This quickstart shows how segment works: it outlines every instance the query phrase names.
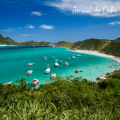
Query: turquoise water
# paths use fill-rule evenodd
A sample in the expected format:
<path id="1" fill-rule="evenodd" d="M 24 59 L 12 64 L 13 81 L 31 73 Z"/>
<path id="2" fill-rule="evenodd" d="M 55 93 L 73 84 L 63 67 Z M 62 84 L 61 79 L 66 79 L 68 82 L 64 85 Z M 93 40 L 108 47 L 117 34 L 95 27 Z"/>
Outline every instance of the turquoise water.
<path id="1" fill-rule="evenodd" d="M 30 83 L 34 80 L 32 79 L 38 78 L 40 81 L 38 86 L 45 83 L 45 80 L 50 78 L 52 72 L 54 72 L 59 76 L 66 76 L 70 75 L 81 76 L 84 78 L 86 78 L 89 80 L 95 81 L 95 80 L 98 76 L 102 76 L 106 74 L 104 73 L 111 72 L 116 69 L 116 66 L 115 65 L 119 63 L 115 61 L 111 62 L 108 61 L 111 59 L 87 54 L 81 53 L 76 53 L 71 51 L 67 51 L 67 49 L 66 48 L 46 47 L 18 47 L 18 49 L 15 45 L 14 47 L 0 47 L 0 82 L 3 83 L 11 81 L 13 81 L 13 83 L 15 83 L 17 79 L 26 78 L 26 82 L 29 83 Z M 47 65 L 48 63 L 52 71 L 48 74 L 44 74 L 45 69 L 46 71 Z M 73 54 L 75 55 L 79 54 L 82 56 L 80 57 L 76 57 L 76 59 L 73 59 L 67 60 L 69 56 L 71 58 Z M 57 59 L 58 59 L 59 66 L 60 67 L 54 67 L 55 61 L 56 58 Z M 33 72 L 31 75 L 27 76 L 26 74 L 28 70 L 33 70 Z M 68 62 L 69 64 L 70 65 L 66 66 L 59 62 L 60 60 L 62 61 L 64 62 L 62 63 Z M 28 62 L 29 64 L 30 62 L 34 62 L 35 64 L 32 66 L 27 66 Z M 80 68 L 78 69 L 84 72 L 75 73 L 76 68 Z M 42 57 L 47 55 L 48 61 L 45 61 Z M 55 59 L 53 59 L 50 58 L 54 55 Z M 89 57 L 87 59 L 83 58 L 85 57 Z M 112 68 L 109 68 L 109 66 L 112 66 Z"/>

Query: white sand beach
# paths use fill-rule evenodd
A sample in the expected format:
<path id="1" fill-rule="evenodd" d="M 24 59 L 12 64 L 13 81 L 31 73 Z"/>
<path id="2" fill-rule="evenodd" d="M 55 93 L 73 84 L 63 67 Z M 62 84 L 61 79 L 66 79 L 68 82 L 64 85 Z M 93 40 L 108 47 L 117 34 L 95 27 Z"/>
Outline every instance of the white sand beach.
<path id="1" fill-rule="evenodd" d="M 2 44 L 4 45 L 0 45 L 1 46 L 17 46 L 15 45 L 10 45 Z"/>
<path id="2" fill-rule="evenodd" d="M 119 62 L 120 62 L 120 58 L 115 56 L 109 55 L 103 53 L 97 52 L 99 51 L 95 51 L 83 50 L 72 50 L 70 51 L 76 52 L 89 54 L 96 55 L 103 57 L 105 57 L 113 59 Z"/>

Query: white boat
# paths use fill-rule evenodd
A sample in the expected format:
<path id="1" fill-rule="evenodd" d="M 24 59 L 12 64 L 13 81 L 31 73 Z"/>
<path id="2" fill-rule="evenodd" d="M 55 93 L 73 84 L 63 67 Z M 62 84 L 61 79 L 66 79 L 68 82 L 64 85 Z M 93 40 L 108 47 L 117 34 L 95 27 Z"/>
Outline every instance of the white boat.
<path id="1" fill-rule="evenodd" d="M 56 73 L 52 73 L 51 76 L 51 78 L 56 78 Z"/>
<path id="2" fill-rule="evenodd" d="M 75 73 L 78 73 L 79 71 L 78 67 L 75 71 Z"/>
<path id="3" fill-rule="evenodd" d="M 48 63 L 48 67 L 45 71 L 46 74 L 50 72 L 50 68 Z"/>
<path id="4" fill-rule="evenodd" d="M 27 72 L 27 75 L 33 74 L 31 73 L 34 71 L 30 70 Z"/>
<path id="5" fill-rule="evenodd" d="M 58 67 L 60 65 L 56 62 L 58 61 L 56 59 L 55 67 Z"/>
<path id="6" fill-rule="evenodd" d="M 59 62 L 62 63 L 62 61 Z"/>
<path id="7" fill-rule="evenodd" d="M 34 88 L 39 82 L 39 79 L 34 79 L 32 83 L 33 85 Z"/>
<path id="8" fill-rule="evenodd" d="M 68 61 L 67 63 L 66 61 L 64 65 L 68 65 Z"/>
<path id="9" fill-rule="evenodd" d="M 4 83 L 4 85 L 7 85 L 12 83 L 12 81 L 10 82 Z"/>
<path id="10" fill-rule="evenodd" d="M 75 56 L 80 57 L 82 55 L 77 55 Z"/>
<path id="11" fill-rule="evenodd" d="M 34 65 L 34 63 L 28 63 L 28 66 Z"/>
<path id="12" fill-rule="evenodd" d="M 54 57 L 51 58 L 54 59 Z"/>
<path id="13" fill-rule="evenodd" d="M 73 55 L 72 58 L 73 59 L 77 58 Z"/>

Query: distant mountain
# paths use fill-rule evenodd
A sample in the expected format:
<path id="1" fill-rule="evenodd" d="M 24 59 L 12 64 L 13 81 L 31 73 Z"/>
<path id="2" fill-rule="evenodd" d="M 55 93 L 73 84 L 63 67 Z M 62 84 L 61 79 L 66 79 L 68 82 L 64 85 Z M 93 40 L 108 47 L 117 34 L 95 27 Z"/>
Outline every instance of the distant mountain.
<path id="1" fill-rule="evenodd" d="M 0 45 L 13 45 L 26 46 L 35 46 L 33 45 L 38 46 L 53 46 L 55 45 L 49 42 L 47 42 L 41 41 L 42 42 L 37 42 L 33 40 L 21 43 L 15 41 L 8 37 L 4 35 L 0 34 Z"/>
<path id="2" fill-rule="evenodd" d="M 90 38 L 92 39 L 87 39 L 83 41 L 79 41 L 74 43 L 67 42 L 65 41 L 61 41 L 55 44 L 57 45 L 54 46 L 59 47 L 70 47 L 70 49 L 77 50 L 87 50 L 96 51 L 103 52 L 107 54 L 116 56 L 120 57 L 120 38 L 118 38 L 114 40 L 98 39 Z"/>
<path id="3" fill-rule="evenodd" d="M 93 38 L 89 39 L 82 41 L 75 42 L 73 46 L 72 45 L 73 50 L 74 48 L 77 49 L 89 50 L 98 51 L 105 47 L 106 46 L 112 41 L 108 40 L 104 40 L 106 39 L 100 40 L 102 39 L 96 39 Z"/>
<path id="4" fill-rule="evenodd" d="M 37 42 L 33 40 L 25 42 L 22 43 L 19 43 L 19 45 L 24 46 L 53 46 L 55 45 L 49 42 L 48 42 L 40 41 L 42 42 Z"/>
<path id="5" fill-rule="evenodd" d="M 108 40 L 103 39 L 103 40 L 91 38 L 92 39 L 87 39 L 83 41 L 79 41 L 74 43 L 63 41 L 61 41 L 55 44 L 57 45 L 54 46 L 59 47 L 70 47 L 71 49 L 75 49 L 90 50 L 95 50 L 99 51 L 100 50 L 106 46 L 112 41 Z"/>
<path id="6" fill-rule="evenodd" d="M 4 35 L 0 34 L 0 45 L 4 45 L 2 44 L 9 45 L 15 45 L 19 43 L 15 41 L 8 37 Z"/>
<path id="7" fill-rule="evenodd" d="M 73 43 L 64 41 L 60 41 L 54 45 L 57 47 L 71 47 L 75 44 Z"/>

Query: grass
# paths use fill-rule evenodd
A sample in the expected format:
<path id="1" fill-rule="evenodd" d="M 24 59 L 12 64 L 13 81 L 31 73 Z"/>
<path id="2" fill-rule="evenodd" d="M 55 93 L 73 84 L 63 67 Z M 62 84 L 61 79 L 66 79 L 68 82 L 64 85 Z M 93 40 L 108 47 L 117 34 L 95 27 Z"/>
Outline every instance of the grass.
<path id="1" fill-rule="evenodd" d="M 30 101 L 25 101 L 24 104 L 20 101 L 17 101 L 17 102 L 10 105 L 9 100 L 8 103 L 5 108 L 0 108 L 0 119 L 3 120 L 119 120 L 120 118 L 120 111 L 118 110 L 117 109 L 115 113 L 112 113 L 112 109 L 110 113 L 109 111 L 109 114 L 105 114 L 108 112 L 104 111 L 100 111 L 100 110 L 95 112 L 91 111 L 87 106 L 85 109 L 85 107 L 81 105 L 82 109 L 80 110 L 73 109 L 71 110 L 67 110 L 61 113 L 57 111 L 57 110 L 56 106 L 52 103 L 48 104 L 45 106 L 42 105 L 42 103 L 35 101 L 33 103 Z"/>

